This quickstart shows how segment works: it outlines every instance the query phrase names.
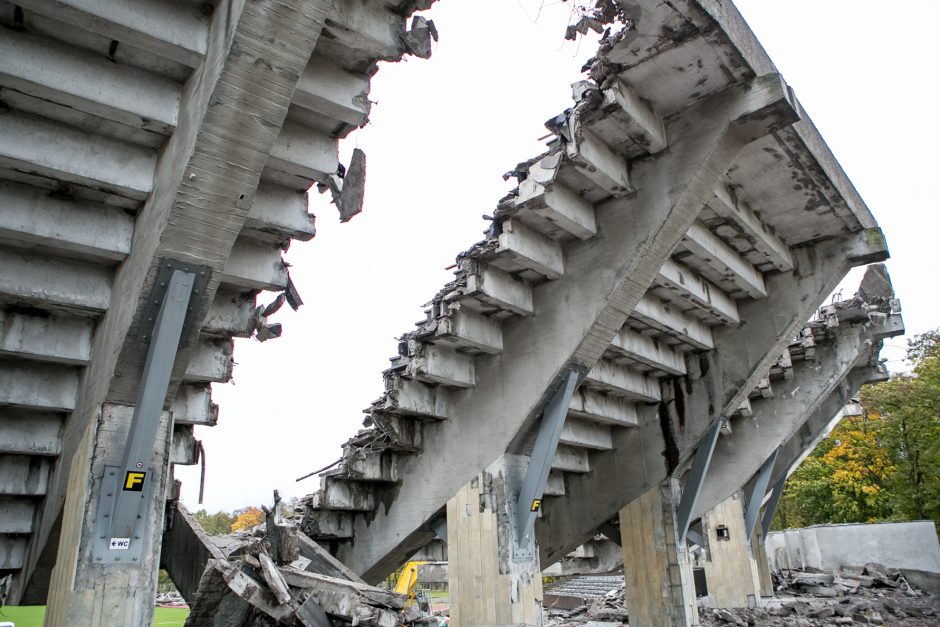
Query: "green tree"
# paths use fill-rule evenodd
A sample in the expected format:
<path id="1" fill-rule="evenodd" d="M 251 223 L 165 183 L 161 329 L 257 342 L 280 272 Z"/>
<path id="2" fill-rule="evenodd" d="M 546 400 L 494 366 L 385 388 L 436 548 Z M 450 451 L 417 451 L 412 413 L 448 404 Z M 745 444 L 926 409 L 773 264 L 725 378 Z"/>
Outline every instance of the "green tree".
<path id="1" fill-rule="evenodd" d="M 208 535 L 221 535 L 229 533 L 235 520 L 234 516 L 223 511 L 219 511 L 214 514 L 209 515 L 205 509 L 201 509 L 194 513 L 194 516 Z"/>
<path id="2" fill-rule="evenodd" d="M 885 520 L 931 519 L 940 522 L 940 330 L 934 330 L 909 340 L 907 357 L 913 369 L 908 373 L 895 374 L 889 381 L 862 388 L 863 416 L 844 418 L 807 458 L 787 482 L 772 527 L 776 529 L 834 522 L 867 522 Z"/>

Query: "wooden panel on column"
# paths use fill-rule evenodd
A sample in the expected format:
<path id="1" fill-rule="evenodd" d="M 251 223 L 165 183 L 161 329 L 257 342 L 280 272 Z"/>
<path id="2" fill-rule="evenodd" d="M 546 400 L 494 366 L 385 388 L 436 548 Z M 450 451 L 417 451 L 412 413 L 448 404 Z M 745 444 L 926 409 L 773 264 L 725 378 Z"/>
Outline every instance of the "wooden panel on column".
<path id="1" fill-rule="evenodd" d="M 709 594 L 718 608 L 754 607 L 760 602 L 760 583 L 756 563 L 746 534 L 742 493 L 738 492 L 718 505 L 703 516 L 703 530 L 707 538 L 708 547 L 705 564 L 705 571 Z"/>

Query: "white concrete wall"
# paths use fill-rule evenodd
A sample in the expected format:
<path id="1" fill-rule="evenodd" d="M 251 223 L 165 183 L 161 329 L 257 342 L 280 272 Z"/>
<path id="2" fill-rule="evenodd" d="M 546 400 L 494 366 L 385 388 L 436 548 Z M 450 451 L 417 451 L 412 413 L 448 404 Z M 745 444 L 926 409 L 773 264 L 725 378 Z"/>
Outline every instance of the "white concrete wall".
<path id="1" fill-rule="evenodd" d="M 914 521 L 910 522 L 864 524 L 822 525 L 769 533 L 766 544 L 768 559 L 771 569 L 812 567 L 828 570 L 836 569 L 843 564 L 860 566 L 872 561 L 893 568 L 916 569 L 940 573 L 940 546 L 933 521 Z"/>

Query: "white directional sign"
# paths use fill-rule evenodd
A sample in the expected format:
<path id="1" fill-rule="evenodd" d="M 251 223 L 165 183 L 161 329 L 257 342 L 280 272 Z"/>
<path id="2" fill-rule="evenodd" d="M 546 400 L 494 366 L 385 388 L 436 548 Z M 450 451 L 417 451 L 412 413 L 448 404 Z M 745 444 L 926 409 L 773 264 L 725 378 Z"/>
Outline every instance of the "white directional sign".
<path id="1" fill-rule="evenodd" d="M 109 545 L 109 550 L 128 550 L 130 543 L 130 538 L 111 538 Z"/>

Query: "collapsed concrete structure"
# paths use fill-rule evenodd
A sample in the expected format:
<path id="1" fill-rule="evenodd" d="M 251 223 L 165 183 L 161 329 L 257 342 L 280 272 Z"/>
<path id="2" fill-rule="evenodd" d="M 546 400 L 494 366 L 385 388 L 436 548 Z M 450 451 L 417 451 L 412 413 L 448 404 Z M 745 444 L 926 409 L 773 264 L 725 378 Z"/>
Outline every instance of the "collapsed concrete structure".
<path id="1" fill-rule="evenodd" d="M 547 124 L 553 135 L 547 151 L 512 170 L 519 186 L 498 204 L 486 239 L 459 256 L 456 277 L 429 302 L 427 320 L 403 337 L 385 378 L 387 393 L 369 409 L 368 428 L 346 444 L 344 458 L 312 496 L 303 529 L 369 582 L 375 582 L 429 543 L 447 537 L 458 617 L 461 623 L 535 622 L 541 596 L 540 571 L 617 520 L 627 564 L 644 564 L 644 577 L 626 577 L 634 624 L 691 624 L 696 619 L 684 548 L 692 522 L 736 492 L 794 432 L 793 423 L 825 394 L 833 395 L 862 331 L 850 332 L 829 361 L 795 370 L 789 344 L 797 336 L 805 349 L 817 338 L 804 324 L 851 267 L 886 259 L 887 246 L 873 218 L 789 88 L 730 2 L 687 0 L 676 3 L 601 2 L 584 27 L 611 24 L 574 95 L 574 105 Z M 314 181 L 332 191 L 344 220 L 358 211 L 365 158 L 340 169 L 334 143 L 366 118 L 368 79 L 377 60 L 429 54 L 433 26 L 418 16 L 407 31 L 405 17 L 431 2 L 274 0 L 171 5 L 156 1 L 116 9 L 106 2 L 2 3 L 3 35 L 2 190 L 14 211 L 4 212 L 1 290 L 4 330 L 0 398 L 5 464 L 17 469 L 2 497 L 3 568 L 17 573 L 17 600 L 42 601 L 52 577 L 50 625 L 91 616 L 100 624 L 147 623 L 170 463 L 196 460 L 192 426 L 216 421 L 206 383 L 231 376 L 231 336 L 278 336 L 265 317 L 281 303 L 299 304 L 280 257 L 281 246 L 313 235 L 303 193 Z M 751 396 L 770 396 L 771 376 L 795 371 L 812 389 L 787 400 L 795 415 L 775 409 L 756 422 Z M 285 292 L 269 307 L 255 308 L 255 294 L 264 288 Z M 889 311 L 862 309 L 859 320 L 884 323 Z"/>
<path id="2" fill-rule="evenodd" d="M 331 193 L 344 221 L 361 209 L 365 157 L 357 151 L 348 165 L 338 163 L 337 141 L 367 121 L 369 83 L 379 61 L 396 61 L 406 54 L 429 57 L 433 26 L 413 11 L 427 8 L 433 0 L 336 1 L 269 0 L 167 1 L 21 0 L 0 3 L 0 336 L 0 574 L 15 574 L 14 603 L 48 603 L 47 624 L 145 625 L 151 620 L 165 499 L 177 498 L 169 464 L 195 464 L 200 452 L 192 427 L 214 425 L 218 417 L 208 384 L 231 379 L 233 337 L 276 338 L 281 329 L 266 318 L 284 302 L 295 308 L 301 304 L 280 254 L 294 240 L 310 240 L 315 231 L 305 192 L 315 183 Z M 272 304 L 256 306 L 260 291 L 281 292 Z"/>

